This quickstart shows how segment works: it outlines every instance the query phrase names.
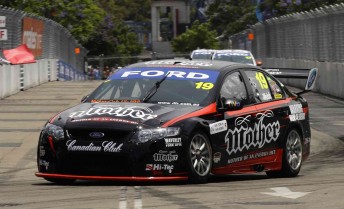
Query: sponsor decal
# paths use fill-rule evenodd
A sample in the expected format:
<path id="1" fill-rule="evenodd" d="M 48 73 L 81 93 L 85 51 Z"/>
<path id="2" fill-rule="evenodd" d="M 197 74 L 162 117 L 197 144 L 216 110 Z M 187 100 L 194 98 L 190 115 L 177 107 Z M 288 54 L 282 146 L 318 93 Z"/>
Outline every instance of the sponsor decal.
<path id="1" fill-rule="evenodd" d="M 40 151 L 40 155 L 41 157 L 45 156 L 45 152 L 46 154 L 44 146 L 40 146 L 39 151 Z"/>
<path id="2" fill-rule="evenodd" d="M 178 63 L 178 65 L 185 66 L 210 66 L 214 65 L 212 63 L 196 61 L 185 61 Z M 149 61 L 144 63 L 147 65 L 173 65 L 174 68 L 175 66 L 175 61 L 171 60 L 172 61 L 161 61 L 157 60 L 155 61 Z"/>
<path id="3" fill-rule="evenodd" d="M 46 170 L 48 170 L 50 163 L 44 160 L 39 160 L 39 164 L 40 166 L 44 166 Z"/>
<path id="4" fill-rule="evenodd" d="M 213 159 L 214 163 L 218 163 L 221 159 L 221 153 L 219 152 L 215 152 L 217 153 L 214 153 Z"/>
<path id="5" fill-rule="evenodd" d="M 171 151 L 167 151 L 161 150 L 157 153 L 156 153 L 153 155 L 154 161 L 159 162 L 170 162 L 177 161 L 178 159 L 178 155 L 177 155 L 175 150 Z"/>
<path id="6" fill-rule="evenodd" d="M 177 147 L 182 146 L 181 138 L 167 138 L 163 139 L 165 140 L 166 147 Z"/>
<path id="7" fill-rule="evenodd" d="M 158 104 L 169 105 L 178 105 L 193 106 L 199 106 L 199 104 L 195 103 L 189 103 L 175 102 L 158 102 Z"/>
<path id="8" fill-rule="evenodd" d="M 105 134 L 101 132 L 92 132 L 88 135 L 92 138 L 96 138 L 97 139 L 101 138 L 105 136 Z"/>
<path id="9" fill-rule="evenodd" d="M 274 98 L 276 99 L 280 99 L 283 98 L 282 94 L 276 93 L 278 94 L 274 94 Z"/>
<path id="10" fill-rule="evenodd" d="M 219 56 L 242 56 L 251 58 L 250 54 L 248 53 L 232 52 L 228 52 L 220 53 L 222 52 L 217 52 L 216 55 Z"/>
<path id="11" fill-rule="evenodd" d="M 269 156 L 276 155 L 276 150 L 272 150 L 268 151 L 265 151 L 253 153 L 238 157 L 234 158 L 228 160 L 228 164 L 236 163 L 239 162 L 248 160 L 261 158 Z"/>
<path id="12" fill-rule="evenodd" d="M 115 103 L 126 103 L 124 102 L 133 103 L 139 103 L 142 101 L 140 100 L 91 100 L 91 103 L 108 103 L 106 102 Z M 110 81 L 109 79 L 108 81 Z"/>
<path id="13" fill-rule="evenodd" d="M 155 67 L 153 68 L 139 68 L 121 69 L 111 76 L 111 79 L 141 79 L 145 78 L 162 79 L 166 74 L 168 80 L 187 80 L 200 81 L 212 83 L 215 83 L 219 73 L 218 71 L 206 70 L 199 71 L 197 70 L 185 68 L 179 68 L 176 70 L 169 68 Z"/>
<path id="14" fill-rule="evenodd" d="M 289 107 L 291 114 L 300 113 L 304 112 L 303 111 L 302 105 L 299 103 L 297 104 L 289 105 Z"/>
<path id="15" fill-rule="evenodd" d="M 225 120 L 220 121 L 215 123 L 210 124 L 209 126 L 210 130 L 210 134 L 214 134 L 225 131 L 228 129 L 227 125 L 227 121 Z"/>
<path id="16" fill-rule="evenodd" d="M 290 121 L 294 121 L 305 120 L 305 113 L 296 113 L 298 114 L 289 115 L 289 117 Z"/>
<path id="17" fill-rule="evenodd" d="M 289 105 L 289 110 L 290 108 L 291 115 L 289 115 L 290 122 L 291 121 L 305 120 L 305 113 L 303 111 L 302 104 L 298 103 L 298 104 Z"/>
<path id="18" fill-rule="evenodd" d="M 95 117 L 93 118 L 89 118 L 75 119 L 71 121 L 74 122 L 95 122 L 93 121 L 100 122 L 116 122 L 125 123 L 134 124 L 138 124 L 138 122 L 134 121 L 127 120 L 118 118 L 102 117 Z"/>
<path id="19" fill-rule="evenodd" d="M 174 169 L 174 165 L 166 164 L 146 164 L 146 171 L 169 171 L 167 172 L 172 173 L 173 169 Z"/>
<path id="20" fill-rule="evenodd" d="M 66 143 L 67 149 L 68 151 L 72 151 L 91 152 L 105 152 L 116 153 L 121 151 L 122 149 L 123 143 L 116 145 L 118 144 L 112 141 L 103 141 L 101 145 L 96 145 L 92 143 L 92 142 L 87 145 L 79 145 L 77 144 L 77 140 L 68 140 Z"/>
<path id="21" fill-rule="evenodd" d="M 317 73 L 318 69 L 317 68 L 313 68 L 309 73 L 309 74 L 306 87 L 305 90 L 309 90 L 313 89 L 314 85 L 315 85 L 315 81 L 317 76 Z"/>
<path id="22" fill-rule="evenodd" d="M 259 113 L 255 116 L 258 120 L 253 127 L 248 126 L 250 122 L 249 118 L 252 117 L 249 115 L 245 117 L 240 117 L 236 118 L 235 123 L 236 127 L 233 130 L 229 129 L 225 137 L 225 142 L 227 145 L 227 151 L 229 155 L 246 150 L 248 150 L 251 148 L 261 148 L 265 145 L 277 140 L 280 133 L 280 124 L 277 119 L 275 122 L 264 124 L 264 118 L 273 118 L 274 114 L 271 110 L 268 110 L 263 113 Z"/>
<path id="23" fill-rule="evenodd" d="M 267 100 L 272 100 L 272 97 L 270 93 L 268 92 L 264 93 L 262 93 L 262 99 L 266 101 Z"/>
<path id="24" fill-rule="evenodd" d="M 132 117 L 132 118 L 145 120 L 152 119 L 157 117 L 157 115 L 151 114 L 154 112 L 149 108 L 145 107 L 131 106 L 109 105 L 95 104 L 97 105 L 95 105 L 89 109 L 84 111 L 79 111 L 71 113 L 69 116 L 75 118 L 87 116 L 102 115 L 111 115 L 119 117 Z"/>
<path id="25" fill-rule="evenodd" d="M 238 101 L 228 100 L 226 104 L 230 107 L 240 107 L 241 103 Z"/>

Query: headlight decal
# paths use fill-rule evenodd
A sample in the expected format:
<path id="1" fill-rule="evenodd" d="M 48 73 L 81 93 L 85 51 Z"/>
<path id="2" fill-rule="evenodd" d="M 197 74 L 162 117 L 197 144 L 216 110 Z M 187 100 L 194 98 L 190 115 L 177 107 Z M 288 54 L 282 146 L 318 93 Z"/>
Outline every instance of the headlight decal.
<path id="1" fill-rule="evenodd" d="M 180 134 L 180 127 L 168 127 L 166 128 L 145 129 L 142 129 L 137 132 L 136 136 L 139 142 L 143 143 L 148 141 L 150 140 L 163 139 L 167 137 L 171 137 L 176 136 Z"/>
<path id="2" fill-rule="evenodd" d="M 54 154 L 56 153 L 53 142 L 53 137 L 52 136 L 48 136 L 48 140 L 50 147 Z"/>
<path id="3" fill-rule="evenodd" d="M 46 134 L 48 134 L 48 136 L 52 136 L 54 139 L 59 140 L 64 139 L 64 131 L 62 127 L 58 126 L 57 126 L 53 124 L 48 123 L 45 127 L 44 131 L 45 131 Z"/>

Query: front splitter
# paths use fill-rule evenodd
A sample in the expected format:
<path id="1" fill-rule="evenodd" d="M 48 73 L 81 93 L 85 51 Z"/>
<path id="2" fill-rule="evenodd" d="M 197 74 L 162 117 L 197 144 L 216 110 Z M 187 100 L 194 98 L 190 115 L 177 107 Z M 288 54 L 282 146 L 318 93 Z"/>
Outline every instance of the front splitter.
<path id="1" fill-rule="evenodd" d="M 176 176 L 156 177 L 147 177 L 127 176 L 94 176 L 76 175 L 62 174 L 44 173 L 38 172 L 34 174 L 38 177 L 49 178 L 70 179 L 90 180 L 94 180 L 115 181 L 122 181 L 143 182 L 154 182 L 173 181 L 183 181 L 188 180 L 188 176 Z"/>

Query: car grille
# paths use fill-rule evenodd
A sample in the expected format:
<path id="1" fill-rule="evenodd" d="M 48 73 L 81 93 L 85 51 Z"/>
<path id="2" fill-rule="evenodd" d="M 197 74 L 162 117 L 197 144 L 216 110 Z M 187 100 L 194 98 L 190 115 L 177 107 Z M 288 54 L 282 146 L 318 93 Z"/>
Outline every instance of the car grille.
<path id="1" fill-rule="evenodd" d="M 68 174 L 83 175 L 88 175 L 111 176 L 128 176 L 132 175 L 132 168 L 130 160 L 126 156 L 117 154 L 117 155 L 96 154 L 76 153 L 69 153 L 58 159 L 58 169 L 60 173 Z"/>
<path id="2" fill-rule="evenodd" d="M 80 140 L 85 141 L 90 140 L 94 141 L 96 140 L 100 141 L 109 140 L 113 140 L 117 142 L 122 141 L 129 138 L 131 133 L 130 131 L 110 130 L 93 130 L 89 129 L 87 130 L 77 129 L 73 129 L 71 130 L 67 130 L 68 136 L 70 139 L 75 140 Z M 101 133 L 105 136 L 99 138 L 93 137 L 91 137 L 92 133 L 96 133 L 94 132 Z"/>

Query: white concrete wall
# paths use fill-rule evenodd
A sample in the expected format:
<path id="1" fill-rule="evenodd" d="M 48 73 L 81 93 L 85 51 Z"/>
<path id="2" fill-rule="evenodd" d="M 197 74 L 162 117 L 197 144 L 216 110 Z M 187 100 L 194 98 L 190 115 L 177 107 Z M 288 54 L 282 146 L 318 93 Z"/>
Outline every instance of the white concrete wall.
<path id="1" fill-rule="evenodd" d="M 35 63 L 26 64 L 22 65 L 0 65 L 0 99 L 4 98 L 8 96 L 16 93 L 22 90 L 25 90 L 39 85 L 46 82 L 58 80 L 58 69 L 57 64 L 58 60 L 54 59 L 45 59 L 43 60 L 39 60 Z M 72 76 L 71 80 L 85 80 L 85 76 L 81 73 L 77 74 L 68 71 L 68 73 L 78 76 Z"/>
<path id="2" fill-rule="evenodd" d="M 20 83 L 19 85 L 20 79 L 20 71 L 19 66 L 11 65 L 0 65 L 0 99 L 16 93 L 20 90 Z"/>

